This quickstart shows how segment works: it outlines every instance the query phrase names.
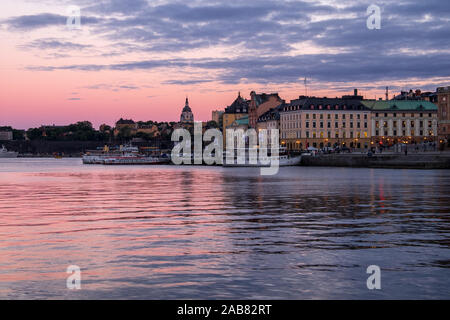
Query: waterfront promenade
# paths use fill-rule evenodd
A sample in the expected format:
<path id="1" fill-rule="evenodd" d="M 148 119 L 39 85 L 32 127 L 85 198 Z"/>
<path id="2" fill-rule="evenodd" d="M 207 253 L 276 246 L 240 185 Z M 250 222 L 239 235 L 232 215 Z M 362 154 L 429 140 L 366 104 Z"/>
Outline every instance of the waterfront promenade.
<path id="1" fill-rule="evenodd" d="M 404 153 L 384 152 L 370 156 L 366 153 L 352 153 L 330 154 L 323 154 L 315 156 L 303 156 L 301 164 L 303 166 L 315 166 L 338 167 L 355 167 L 378 168 L 395 168 L 399 169 L 403 168 L 414 169 L 450 169 L 450 152 L 428 152 L 408 153 L 406 156 Z"/>

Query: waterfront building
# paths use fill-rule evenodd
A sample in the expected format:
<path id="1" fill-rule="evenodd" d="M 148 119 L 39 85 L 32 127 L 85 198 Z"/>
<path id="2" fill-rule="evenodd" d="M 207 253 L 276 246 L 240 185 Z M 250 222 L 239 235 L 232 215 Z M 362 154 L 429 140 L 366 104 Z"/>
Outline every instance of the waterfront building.
<path id="1" fill-rule="evenodd" d="M 418 143 L 436 141 L 438 124 L 437 111 L 437 106 L 429 101 L 421 100 L 365 100 L 361 103 L 372 111 L 371 122 L 371 127 L 372 144 L 378 144 L 387 146 L 399 143 Z"/>
<path id="2" fill-rule="evenodd" d="M 152 137 L 156 137 L 160 135 L 159 129 L 157 125 L 153 124 L 141 124 L 138 126 L 137 133 L 143 133 L 148 135 Z"/>
<path id="3" fill-rule="evenodd" d="M 284 105 L 280 112 L 280 135 L 281 145 L 285 147 L 289 150 L 302 150 L 311 147 L 319 148 L 330 147 L 346 147 L 362 149 L 368 149 L 371 141 L 371 110 L 362 103 L 362 97 L 357 94 L 357 89 L 353 96 L 345 96 L 342 98 L 323 98 L 300 96 L 298 100 L 293 100 L 288 104 Z"/>
<path id="4" fill-rule="evenodd" d="M 231 105 L 226 108 L 223 117 L 222 126 L 223 130 L 223 135 L 224 149 L 226 146 L 226 129 L 233 124 L 233 122 L 241 118 L 248 116 L 249 101 L 241 97 L 239 92 L 238 96 Z"/>
<path id="5" fill-rule="evenodd" d="M 275 108 L 271 109 L 262 115 L 258 118 L 257 127 L 257 132 L 259 132 L 263 129 L 269 130 L 268 131 L 268 144 L 270 148 L 271 142 L 271 130 L 279 130 L 280 128 L 280 112 L 286 105 L 287 104 L 283 101 L 284 102 Z"/>
<path id="6" fill-rule="evenodd" d="M 279 97 L 278 93 L 266 94 L 267 93 L 258 94 L 253 91 L 249 94 L 251 95 L 251 99 L 249 103 L 249 111 L 248 109 L 249 117 L 249 127 L 256 129 L 257 127 L 258 118 L 265 113 L 281 104 L 284 101 Z"/>
<path id="7" fill-rule="evenodd" d="M 180 118 L 180 123 L 185 124 L 193 124 L 194 120 L 194 117 L 191 108 L 190 109 L 188 98 L 186 98 L 185 105 L 182 111 Z"/>
<path id="8" fill-rule="evenodd" d="M 116 123 L 114 131 L 114 135 L 117 136 L 121 133 L 125 133 L 126 131 L 126 135 L 130 135 L 131 136 L 137 134 L 138 124 L 131 119 L 126 119 L 120 118 Z"/>
<path id="9" fill-rule="evenodd" d="M 214 110 L 216 111 L 212 111 L 212 121 L 215 121 L 219 127 L 220 128 L 222 128 L 223 122 L 223 117 L 224 111 Z"/>
<path id="10" fill-rule="evenodd" d="M 9 141 L 13 140 L 13 132 L 11 131 L 0 131 L 0 141 Z"/>
<path id="11" fill-rule="evenodd" d="M 248 115 L 246 115 L 234 121 L 231 125 L 226 128 L 228 129 L 232 129 L 236 130 L 241 129 L 245 131 L 248 129 L 249 125 L 249 119 Z"/>
<path id="12" fill-rule="evenodd" d="M 450 86 L 445 87 L 441 87 L 437 89 L 438 101 L 437 103 L 438 107 L 438 111 L 439 131 L 438 133 L 440 141 L 443 143 L 450 140 Z"/>
<path id="13" fill-rule="evenodd" d="M 394 100 L 419 100 L 428 101 L 433 103 L 437 103 L 437 93 L 435 92 L 423 92 L 419 89 L 414 90 L 416 91 L 410 90 L 409 92 L 407 91 L 403 91 L 398 95 L 394 96 Z"/>

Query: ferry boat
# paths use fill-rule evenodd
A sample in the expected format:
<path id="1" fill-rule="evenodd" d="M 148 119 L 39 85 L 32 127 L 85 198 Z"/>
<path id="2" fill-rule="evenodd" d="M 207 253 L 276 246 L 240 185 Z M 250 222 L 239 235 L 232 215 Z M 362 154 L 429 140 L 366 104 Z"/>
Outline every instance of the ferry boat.
<path id="1" fill-rule="evenodd" d="M 2 148 L 0 150 L 0 158 L 17 158 L 18 156 L 18 152 L 10 151 L 8 151 L 2 144 Z"/>
<path id="2" fill-rule="evenodd" d="M 239 149 L 235 149 L 234 156 L 234 160 L 232 163 L 228 163 L 226 153 L 224 156 L 223 166 L 226 167 L 269 167 L 278 159 L 280 167 L 291 166 L 295 166 L 301 164 L 301 156 L 297 156 L 291 157 L 287 154 L 287 148 L 279 148 L 279 156 L 268 156 L 264 158 L 257 157 L 255 158 L 250 157 L 248 150 L 248 148 L 245 148 L 245 163 L 239 163 L 237 158 Z"/>
<path id="3" fill-rule="evenodd" d="M 119 157 L 111 157 L 104 159 L 102 164 L 107 165 L 156 165 L 169 164 L 170 160 L 169 158 L 148 156 L 123 156 Z"/>
<path id="4" fill-rule="evenodd" d="M 113 165 L 146 165 L 167 164 L 170 162 L 170 158 L 166 156 L 144 155 L 140 153 L 138 148 L 130 145 L 122 146 L 117 150 L 110 150 L 108 146 L 105 146 L 100 152 L 99 150 L 89 151 L 82 157 L 83 164 L 90 164 Z"/>

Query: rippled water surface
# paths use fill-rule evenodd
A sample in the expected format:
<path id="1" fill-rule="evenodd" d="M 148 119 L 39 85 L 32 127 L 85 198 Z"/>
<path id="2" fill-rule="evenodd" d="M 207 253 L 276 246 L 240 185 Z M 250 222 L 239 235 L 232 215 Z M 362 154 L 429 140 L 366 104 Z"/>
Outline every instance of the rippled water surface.
<path id="1" fill-rule="evenodd" d="M 259 169 L 235 169 L 215 167 L 138 166 L 134 167 L 83 166 L 80 159 L 0 159 L 0 298 L 129 299 L 260 299 L 433 298 L 450 298 L 450 171 L 396 170 L 298 167 L 282 168 L 277 176 L 259 176 Z M 82 273 L 82 290 L 75 291 L 66 289 L 66 268 L 70 265 L 80 266 Z M 369 265 L 380 265 L 382 290 L 368 291 L 366 270 Z"/>

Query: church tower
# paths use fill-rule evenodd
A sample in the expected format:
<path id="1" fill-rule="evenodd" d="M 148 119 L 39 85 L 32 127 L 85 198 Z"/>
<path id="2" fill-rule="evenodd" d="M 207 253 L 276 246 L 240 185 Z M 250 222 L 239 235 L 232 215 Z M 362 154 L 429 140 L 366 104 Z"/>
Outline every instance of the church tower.
<path id="1" fill-rule="evenodd" d="M 187 97 L 186 99 L 185 106 L 182 111 L 180 119 L 181 124 L 182 123 L 193 123 L 194 121 L 194 117 L 191 109 L 189 106 L 189 102 Z"/>

